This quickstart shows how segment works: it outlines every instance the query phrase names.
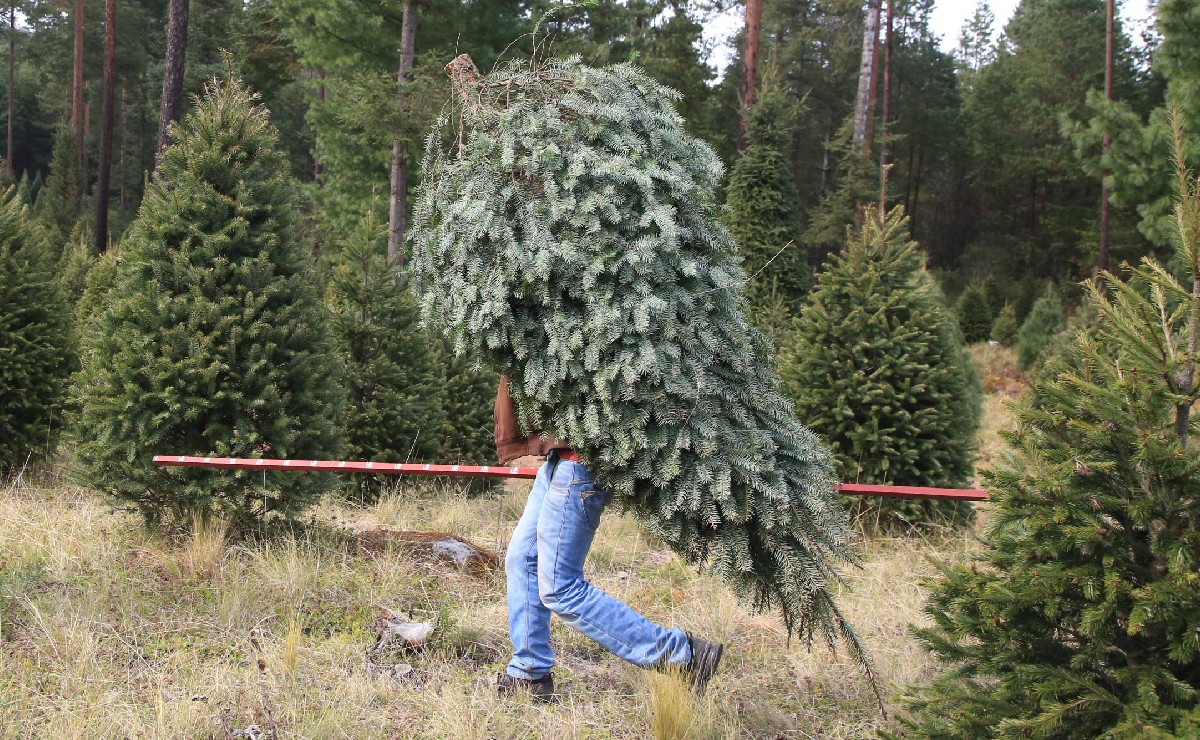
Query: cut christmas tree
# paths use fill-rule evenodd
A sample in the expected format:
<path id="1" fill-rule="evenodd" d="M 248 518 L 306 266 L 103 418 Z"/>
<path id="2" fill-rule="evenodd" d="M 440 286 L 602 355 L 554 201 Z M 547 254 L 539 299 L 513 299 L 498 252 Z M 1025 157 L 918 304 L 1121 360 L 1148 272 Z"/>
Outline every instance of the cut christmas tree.
<path id="1" fill-rule="evenodd" d="M 772 365 L 773 348 L 747 317 L 744 274 L 714 196 L 722 168 L 712 149 L 686 132 L 673 104 L 679 97 L 630 64 L 597 69 L 572 59 L 536 64 L 514 62 L 483 78 L 465 55 L 448 65 L 462 104 L 441 119 L 428 139 L 414 229 L 413 282 L 427 320 L 444 330 L 460 350 L 476 349 L 489 364 L 511 376 L 510 386 L 522 424 L 572 445 L 619 502 L 688 561 L 707 565 L 757 608 L 779 607 L 789 630 L 845 643 L 869 672 L 863 649 L 832 598 L 838 563 L 853 560 L 844 510 L 836 499 L 831 458 L 816 436 L 797 421 Z"/>

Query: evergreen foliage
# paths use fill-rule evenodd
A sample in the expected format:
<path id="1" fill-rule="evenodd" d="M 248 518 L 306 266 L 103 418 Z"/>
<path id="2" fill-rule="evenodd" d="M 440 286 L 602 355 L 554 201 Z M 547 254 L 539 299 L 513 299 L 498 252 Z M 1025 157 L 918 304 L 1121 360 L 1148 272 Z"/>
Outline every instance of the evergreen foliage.
<path id="1" fill-rule="evenodd" d="M 1018 333 L 1018 364 L 1021 370 L 1027 371 L 1035 368 L 1047 348 L 1053 342 L 1055 337 L 1066 329 L 1067 319 L 1061 300 L 1053 285 L 1049 285 L 1039 299 L 1035 302 Z"/>
<path id="2" fill-rule="evenodd" d="M 724 220 L 734 241 L 743 255 L 745 272 L 750 275 L 749 294 L 756 314 L 761 314 L 773 297 L 781 298 L 793 313 L 798 313 L 804 296 L 811 286 L 812 276 L 801 241 L 799 198 L 785 154 L 787 130 L 783 123 L 796 115 L 784 91 L 768 76 L 748 117 L 747 132 L 748 147 L 732 169 L 727 187 L 727 211 Z"/>
<path id="3" fill-rule="evenodd" d="M 924 255 L 909 237 L 901 208 L 881 218 L 873 208 L 843 252 L 826 264 L 797 323 L 796 332 L 779 358 L 785 388 L 796 401 L 796 412 L 833 447 L 843 480 L 863 483 L 947 487 L 962 487 L 971 477 L 974 440 L 981 416 L 981 390 L 956 324 L 944 306 L 942 292 L 923 267 Z M 909 523 L 949 517 L 959 520 L 971 517 L 969 503 L 882 499 L 855 502 L 855 506 L 876 513 L 888 522 Z"/>
<path id="4" fill-rule="evenodd" d="M 450 65 L 462 103 L 462 129 L 445 116 L 429 137 L 414 236 L 413 281 L 427 319 L 451 336 L 457 348 L 475 348 L 487 364 L 508 373 L 518 414 L 525 429 L 545 431 L 573 446 L 619 503 L 635 512 L 646 527 L 692 563 L 704 562 L 757 608 L 781 607 L 788 630 L 844 641 L 867 669 L 862 647 L 832 598 L 836 561 L 853 559 L 844 510 L 836 498 L 829 455 L 812 433 L 797 422 L 771 365 L 772 348 L 746 317 L 745 280 L 714 195 L 722 169 L 711 148 L 687 134 L 672 104 L 677 96 L 629 64 L 593 69 L 574 58 L 533 67 L 516 61 L 483 78 L 464 55 Z M 441 136 L 461 130 L 458 151 L 444 151 Z"/>
<path id="5" fill-rule="evenodd" d="M 861 229 L 866 217 L 862 212 L 864 204 L 878 201 L 880 192 L 879 168 L 873 158 L 864 159 L 854 154 L 850 142 L 851 117 L 843 126 L 837 140 L 829 146 L 830 152 L 842 159 L 842 165 L 835 186 L 825 193 L 818 204 L 812 211 L 809 223 L 804 233 L 805 244 L 812 258 L 823 261 L 836 252 L 846 243 L 847 235 L 855 230 Z"/>
<path id="6" fill-rule="evenodd" d="M 64 249 L 58 263 L 58 282 L 64 297 L 73 308 L 85 293 L 87 276 L 96 262 L 91 240 L 81 231 L 76 231 Z M 110 247 L 109 251 L 115 251 L 116 247 Z"/>
<path id="7" fill-rule="evenodd" d="M 373 208 L 363 220 L 359 233 L 344 244 L 330 280 L 329 291 L 333 311 L 332 328 L 346 356 L 346 384 L 350 399 L 344 415 L 348 452 L 353 459 L 396 462 L 439 462 L 442 431 L 447 421 L 443 407 L 443 383 L 433 342 L 421 326 L 418 306 L 406 286 L 394 282 L 387 266 L 385 235 L 386 224 L 376 224 Z M 354 478 L 368 499 L 378 494 L 383 477 L 363 475 Z"/>
<path id="8" fill-rule="evenodd" d="M 33 212 L 44 229 L 55 255 L 63 251 L 72 235 L 86 218 L 91 209 L 85 197 L 87 186 L 86 175 L 82 168 L 79 152 L 70 126 L 65 123 L 59 126 L 55 137 L 49 177 L 38 192 Z"/>
<path id="9" fill-rule="evenodd" d="M 294 515 L 329 485 L 325 476 L 178 468 L 157 470 L 149 460 L 155 454 L 251 457 L 329 457 L 341 451 L 335 423 L 343 398 L 339 370 L 327 339 L 326 316 L 297 240 L 294 190 L 266 113 L 237 80 L 212 80 L 194 111 L 172 133 L 177 143 L 164 151 L 140 214 L 124 244 L 123 263 L 112 263 L 117 278 L 84 337 L 77 393 L 81 408 L 77 448 L 91 484 L 140 511 L 149 523 L 167 518 L 189 522 L 195 513 L 228 516 L 238 528 L 266 515 Z"/>
<path id="10" fill-rule="evenodd" d="M 999 312 L 990 329 L 990 338 L 1004 346 L 1011 346 L 1016 339 L 1020 328 L 1018 321 L 1015 307 L 1007 302 Z"/>
<path id="11" fill-rule="evenodd" d="M 57 437 L 61 417 L 60 406 L 69 372 L 69 358 L 67 350 L 68 314 L 54 278 L 53 266 L 47 246 L 30 219 L 27 207 L 21 203 L 13 187 L 0 196 L 0 478 L 27 461 L 30 455 L 47 452 Z"/>
<path id="12" fill-rule="evenodd" d="M 481 366 L 474 352 L 456 355 L 446 342 L 438 342 L 444 377 L 444 405 L 446 421 L 441 440 L 443 461 L 473 464 L 484 464 L 495 457 L 494 418 L 493 412 L 500 375 Z"/>
<path id="13" fill-rule="evenodd" d="M 965 342 L 971 344 L 986 341 L 990 335 L 993 318 L 985 293 L 979 286 L 972 284 L 961 295 L 956 305 L 955 311 Z"/>
<path id="14" fill-rule="evenodd" d="M 1129 272 L 1127 283 L 1106 275 L 1111 293 L 1091 284 L 1090 301 L 1099 310 L 1094 335 L 1080 334 L 1068 361 L 1038 383 L 1018 409 L 1008 462 L 986 478 L 994 505 L 983 552 L 970 563 L 946 568 L 927 609 L 934 626 L 915 631 L 927 648 L 949 665 L 933 682 L 908 694 L 905 726 L 913 737 L 1188 738 L 1200 735 L 1200 514 L 1195 503 L 1200 477 L 1192 410 L 1200 395 L 1200 335 L 1200 199 L 1195 180 L 1184 175 L 1176 215 L 1176 252 L 1191 274 L 1183 285 L 1150 258 Z"/>

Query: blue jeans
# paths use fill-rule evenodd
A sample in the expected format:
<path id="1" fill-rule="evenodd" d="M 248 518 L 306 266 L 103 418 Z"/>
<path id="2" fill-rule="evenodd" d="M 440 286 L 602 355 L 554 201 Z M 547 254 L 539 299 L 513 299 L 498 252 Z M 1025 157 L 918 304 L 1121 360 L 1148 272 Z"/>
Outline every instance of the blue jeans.
<path id="1" fill-rule="evenodd" d="M 589 637 L 620 658 L 641 667 L 686 663 L 692 655 L 686 634 L 677 628 L 667 629 L 655 624 L 624 604 L 593 586 L 584 578 L 583 565 L 609 497 L 588 468 L 577 462 L 562 459 L 553 451 L 539 471 L 525 509 L 513 535 L 505 560 L 508 595 L 509 631 L 514 651 L 506 673 L 517 678 L 537 680 L 549 673 L 555 661 L 549 642 L 551 613 L 557 614 L 566 624 Z"/>

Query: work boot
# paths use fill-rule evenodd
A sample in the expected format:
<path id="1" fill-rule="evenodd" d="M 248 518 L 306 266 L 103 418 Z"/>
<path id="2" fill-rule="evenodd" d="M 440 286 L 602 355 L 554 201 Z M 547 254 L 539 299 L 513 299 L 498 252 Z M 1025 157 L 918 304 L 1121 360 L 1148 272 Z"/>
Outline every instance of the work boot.
<path id="1" fill-rule="evenodd" d="M 553 678 L 551 674 L 535 680 L 514 677 L 506 673 L 500 673 L 497 678 L 497 693 L 501 696 L 510 696 L 521 693 L 528 693 L 535 703 L 556 703 L 559 697 L 555 694 Z"/>
<path id="2" fill-rule="evenodd" d="M 697 697 L 703 696 L 709 681 L 715 674 L 722 657 L 724 648 L 723 644 L 709 641 L 694 636 L 687 633 L 692 658 L 683 667 L 683 677 L 693 688 Z"/>

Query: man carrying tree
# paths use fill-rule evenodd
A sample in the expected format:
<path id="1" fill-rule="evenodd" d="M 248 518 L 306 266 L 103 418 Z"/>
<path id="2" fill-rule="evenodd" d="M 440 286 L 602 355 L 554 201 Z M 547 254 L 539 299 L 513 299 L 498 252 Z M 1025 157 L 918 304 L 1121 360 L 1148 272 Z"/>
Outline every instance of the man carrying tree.
<path id="1" fill-rule="evenodd" d="M 440 328 L 460 351 L 469 350 L 508 377 L 497 402 L 496 431 L 501 461 L 532 453 L 547 455 L 509 549 L 507 561 L 513 658 L 499 684 L 501 692 L 525 686 L 541 697 L 551 694 L 549 620 L 552 613 L 624 659 L 645 667 L 677 667 L 701 691 L 721 660 L 721 645 L 660 627 L 587 583 L 581 570 L 601 515 L 611 496 L 650 533 L 686 559 L 719 576 L 753 609 L 780 608 L 787 631 L 844 643 L 870 677 L 872 670 L 858 639 L 831 596 L 839 561 L 853 561 L 846 514 L 836 495 L 831 456 L 814 434 L 798 422 L 772 365 L 773 348 L 748 318 L 744 273 L 715 196 L 723 168 L 712 149 L 687 133 L 673 103 L 679 97 L 630 64 L 594 69 L 577 59 L 511 62 L 484 78 L 465 54 L 447 65 L 460 104 L 446 111 L 428 138 L 413 233 L 412 284 L 427 322 Z"/>
<path id="2" fill-rule="evenodd" d="M 553 677 L 554 653 L 549 643 L 551 614 L 557 614 L 563 621 L 619 657 L 641 667 L 679 670 L 700 695 L 722 659 L 723 645 L 659 626 L 585 580 L 582 570 L 609 495 L 596 481 L 593 473 L 572 449 L 551 437 L 522 433 L 508 388 L 507 376 L 500 383 L 495 408 L 495 433 L 498 456 L 503 465 L 525 455 L 546 456 L 510 543 L 505 560 L 510 637 L 514 651 L 505 673 L 499 674 L 497 686 L 501 695 L 528 689 L 536 701 L 549 701 L 554 694 Z"/>

